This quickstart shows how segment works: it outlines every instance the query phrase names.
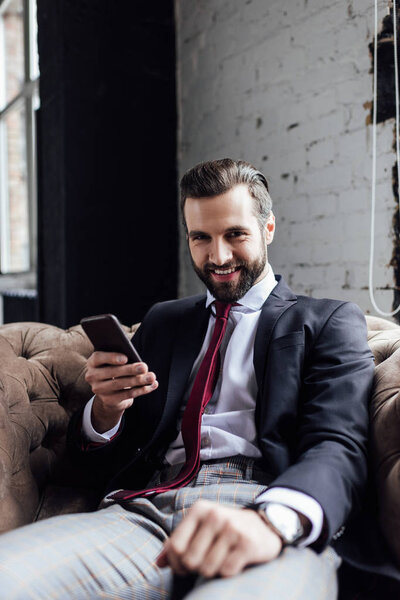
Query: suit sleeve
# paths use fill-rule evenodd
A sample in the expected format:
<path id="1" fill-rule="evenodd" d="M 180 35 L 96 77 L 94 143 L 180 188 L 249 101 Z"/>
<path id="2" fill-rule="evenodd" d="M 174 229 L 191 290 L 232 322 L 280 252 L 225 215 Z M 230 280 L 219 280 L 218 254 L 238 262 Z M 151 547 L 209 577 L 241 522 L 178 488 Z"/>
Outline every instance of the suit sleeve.
<path id="1" fill-rule="evenodd" d="M 367 334 L 365 318 L 358 307 L 350 303 L 345 303 L 336 308 L 326 321 L 309 350 L 304 369 L 295 450 L 295 459 L 292 465 L 273 481 L 272 485 L 294 489 L 309 495 L 319 502 L 324 512 L 325 519 L 323 540 L 319 540 L 321 547 L 340 529 L 353 507 L 358 505 L 367 477 L 368 402 L 372 386 L 374 367 L 372 354 L 367 343 Z"/>
<path id="2" fill-rule="evenodd" d="M 116 466 L 116 458 L 118 459 L 122 449 L 120 448 L 123 437 L 121 434 L 125 427 L 125 419 L 123 415 L 118 433 L 107 443 L 103 444 L 89 443 L 85 438 L 82 431 L 82 420 L 85 406 L 73 414 L 70 420 L 67 433 L 67 450 L 70 457 L 77 467 L 87 472 L 90 480 L 89 483 L 96 486 L 103 487 L 107 481 L 114 473 Z M 142 329 L 143 325 L 141 325 L 134 335 L 134 344 L 140 355 L 141 354 L 142 344 L 141 340 L 142 336 Z M 133 455 L 135 448 L 133 435 L 131 451 Z"/>

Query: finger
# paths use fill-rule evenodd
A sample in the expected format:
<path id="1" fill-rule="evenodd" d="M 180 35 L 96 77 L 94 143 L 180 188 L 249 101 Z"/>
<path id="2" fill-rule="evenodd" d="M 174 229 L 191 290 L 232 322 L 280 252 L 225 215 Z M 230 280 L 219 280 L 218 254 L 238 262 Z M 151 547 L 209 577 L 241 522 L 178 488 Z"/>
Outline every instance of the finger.
<path id="1" fill-rule="evenodd" d="M 197 501 L 189 510 L 186 515 L 174 531 L 169 539 L 169 544 L 177 554 L 183 554 L 187 549 L 191 539 L 205 515 L 208 510 L 210 503 L 206 501 Z"/>
<path id="2" fill-rule="evenodd" d="M 230 553 L 234 548 L 237 542 L 238 536 L 230 527 L 224 527 L 204 558 L 201 565 L 200 572 L 204 577 L 210 578 L 220 574 L 220 569 L 227 559 Z"/>
<path id="3" fill-rule="evenodd" d="M 128 360 L 126 356 L 120 353 L 110 352 L 95 351 L 88 359 L 88 363 L 92 366 L 97 367 L 103 365 L 117 365 L 126 364 Z"/>
<path id="4" fill-rule="evenodd" d="M 217 538 L 223 530 L 225 522 L 225 518 L 219 514 L 217 508 L 213 508 L 207 512 L 207 517 L 202 519 L 199 523 L 188 544 L 182 559 L 183 563 L 188 569 L 202 572 L 203 562 L 208 555 L 212 550 Z"/>
<path id="5" fill-rule="evenodd" d="M 159 384 L 156 380 L 152 385 L 144 386 L 136 388 L 133 388 L 130 390 L 133 398 L 136 398 L 140 396 L 148 394 L 152 392 L 157 389 Z"/>
<path id="6" fill-rule="evenodd" d="M 116 366 L 94 366 L 89 364 L 90 358 L 88 362 L 86 377 L 93 379 L 104 379 L 102 380 L 126 376 L 134 376 L 145 375 L 148 371 L 148 366 L 144 363 L 135 363 Z"/>
<path id="7" fill-rule="evenodd" d="M 156 562 L 159 567 L 165 566 L 169 566 L 173 572 L 179 575 L 187 575 L 189 572 L 182 563 L 181 559 L 178 555 L 171 551 L 169 541 L 168 539 L 165 543 L 163 550 Z"/>
<path id="8" fill-rule="evenodd" d="M 95 398 L 100 402 L 103 410 L 112 411 L 116 410 L 119 412 L 124 410 L 129 407 L 133 404 L 134 398 L 131 390 L 121 390 L 123 391 L 117 392 L 113 395 L 103 395 L 95 394 Z"/>
<path id="9" fill-rule="evenodd" d="M 143 395 L 148 394 L 155 390 L 158 386 L 158 382 L 156 382 L 150 386 L 146 386 L 139 388 L 130 388 L 119 390 L 115 390 L 110 393 L 105 393 L 101 394 L 97 392 L 94 392 L 96 396 L 102 401 L 105 406 L 112 407 L 121 409 L 120 403 L 126 400 L 130 400 L 132 401 L 136 398 Z M 129 406 L 133 403 L 131 402 Z"/>
<path id="10" fill-rule="evenodd" d="M 176 573 L 181 574 L 183 570 L 188 570 L 183 559 L 191 539 L 196 530 L 201 517 L 201 511 L 196 507 L 202 502 L 198 502 L 193 505 L 184 518 L 174 531 L 169 539 L 165 542 L 165 550 L 168 563 Z"/>
<path id="11" fill-rule="evenodd" d="M 163 549 L 157 558 L 155 563 L 159 568 L 163 568 L 168 566 L 169 564 L 166 551 L 164 547 Z"/>
<path id="12" fill-rule="evenodd" d="M 125 377 L 113 377 L 107 380 L 99 379 L 92 379 L 89 375 L 87 380 L 91 385 L 93 391 L 97 394 L 112 394 L 116 391 L 134 388 L 149 387 L 156 382 L 156 377 L 154 373 L 151 373 L 146 375 Z"/>
<path id="13" fill-rule="evenodd" d="M 154 372 L 151 372 L 140 375 L 135 375 L 133 379 L 131 377 L 132 383 L 127 385 L 131 385 L 131 387 L 140 387 L 144 386 L 151 385 L 156 381 L 156 376 Z"/>
<path id="14" fill-rule="evenodd" d="M 240 545 L 236 545 L 228 554 L 226 558 L 221 565 L 219 569 L 219 574 L 223 577 L 229 577 L 234 576 L 242 572 L 247 565 L 251 563 L 244 548 Z"/>

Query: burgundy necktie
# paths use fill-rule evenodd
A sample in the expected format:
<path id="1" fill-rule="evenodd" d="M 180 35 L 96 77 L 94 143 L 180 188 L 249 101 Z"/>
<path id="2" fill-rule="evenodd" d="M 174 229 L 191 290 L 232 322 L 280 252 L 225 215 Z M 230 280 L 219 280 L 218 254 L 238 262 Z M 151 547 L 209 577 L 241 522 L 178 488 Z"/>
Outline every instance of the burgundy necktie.
<path id="1" fill-rule="evenodd" d="M 210 344 L 198 370 L 182 420 L 182 436 L 186 453 L 186 461 L 179 473 L 173 480 L 162 483 L 152 488 L 136 491 L 124 490 L 111 494 L 108 498 L 116 500 L 128 500 L 141 496 L 148 496 L 184 486 L 193 478 L 199 469 L 200 461 L 201 419 L 206 406 L 211 398 L 218 378 L 220 362 L 219 348 L 226 329 L 229 314 L 232 304 L 215 301 L 216 313 L 216 319 Z"/>

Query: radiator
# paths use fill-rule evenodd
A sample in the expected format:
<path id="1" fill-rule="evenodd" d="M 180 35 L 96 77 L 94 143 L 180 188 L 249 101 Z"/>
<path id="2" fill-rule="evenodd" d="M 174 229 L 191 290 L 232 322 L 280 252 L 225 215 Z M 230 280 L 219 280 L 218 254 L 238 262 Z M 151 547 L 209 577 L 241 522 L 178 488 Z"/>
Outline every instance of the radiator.
<path id="1" fill-rule="evenodd" d="M 17 289 L 15 290 L 5 291 L 1 292 L 3 303 L 3 324 L 7 323 L 25 321 L 38 321 L 38 295 L 36 290 L 28 289 Z"/>

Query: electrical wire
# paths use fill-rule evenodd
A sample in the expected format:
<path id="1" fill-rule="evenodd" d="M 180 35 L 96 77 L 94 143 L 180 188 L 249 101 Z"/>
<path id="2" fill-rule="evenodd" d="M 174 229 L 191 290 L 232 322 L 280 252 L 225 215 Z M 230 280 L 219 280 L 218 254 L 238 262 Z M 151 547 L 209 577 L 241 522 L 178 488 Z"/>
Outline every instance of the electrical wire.
<path id="1" fill-rule="evenodd" d="M 369 273 L 369 293 L 371 302 L 375 311 L 382 316 L 393 316 L 400 311 L 400 302 L 397 308 L 390 312 L 382 311 L 377 305 L 374 297 L 373 280 L 374 242 L 375 226 L 376 186 L 376 139 L 377 117 L 377 56 L 378 34 L 378 0 L 375 0 L 375 20 L 374 47 L 373 100 L 373 120 L 372 129 L 373 133 L 372 150 L 372 183 L 371 206 L 371 237 L 370 250 Z M 399 173 L 400 155 L 399 132 L 399 95 L 398 70 L 397 31 L 396 0 L 393 0 L 393 20 L 394 42 L 395 91 L 396 121 L 396 148 L 397 168 L 398 200 L 400 203 L 400 182 Z"/>

